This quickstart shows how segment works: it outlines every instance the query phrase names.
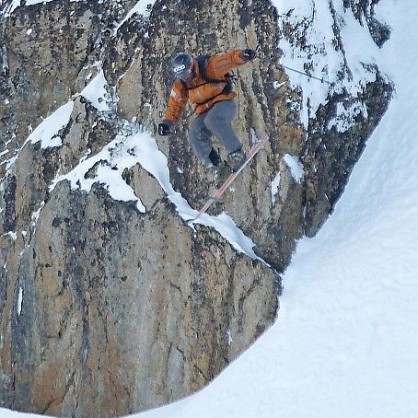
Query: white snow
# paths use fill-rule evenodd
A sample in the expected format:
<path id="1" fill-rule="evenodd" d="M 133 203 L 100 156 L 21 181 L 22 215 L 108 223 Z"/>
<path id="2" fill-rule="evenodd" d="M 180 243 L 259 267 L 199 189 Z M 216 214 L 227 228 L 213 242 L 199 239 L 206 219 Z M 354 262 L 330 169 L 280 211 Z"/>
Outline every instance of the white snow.
<path id="1" fill-rule="evenodd" d="M 365 118 L 368 116 L 366 107 L 360 102 L 350 104 L 346 107 L 341 103 L 337 103 L 337 113 L 335 119 L 331 120 L 327 127 L 329 130 L 334 126 L 338 132 L 344 132 L 348 130 L 352 126 L 354 118 L 360 114 Z"/>
<path id="2" fill-rule="evenodd" d="M 139 0 L 134 7 L 130 10 L 126 16 L 116 27 L 114 33 L 116 34 L 120 27 L 135 14 L 137 14 L 143 16 L 144 18 L 148 18 L 152 9 L 152 7 L 154 4 L 156 0 Z"/>
<path id="3" fill-rule="evenodd" d="M 19 287 L 18 299 L 17 308 L 18 315 L 22 314 L 21 313 L 23 300 L 23 291 L 22 287 Z"/>
<path id="4" fill-rule="evenodd" d="M 136 196 L 133 190 L 123 179 L 122 175 L 125 170 L 139 164 L 156 178 L 169 199 L 174 203 L 180 216 L 187 221 L 194 218 L 197 213 L 178 192 L 174 190 L 170 182 L 166 156 L 158 148 L 154 138 L 147 132 L 135 131 L 134 126 L 126 123 L 127 129 L 133 130 L 133 133 L 120 135 L 105 147 L 100 152 L 89 158 L 84 157 L 74 169 L 65 175 L 58 175 L 50 187 L 51 192 L 60 181 L 68 180 L 73 188 L 89 192 L 94 183 L 100 183 L 107 189 L 110 195 L 116 200 L 135 202 L 139 211 L 145 213 L 146 209 L 140 200 L 140 196 Z M 254 244 L 251 239 L 245 236 L 241 230 L 236 227 L 232 219 L 227 214 L 223 213 L 215 217 L 204 214 L 195 222 L 204 225 L 215 228 L 237 251 L 244 253 L 255 259 L 259 258 L 253 251 Z M 89 177 L 85 174 L 94 171 Z"/>
<path id="5" fill-rule="evenodd" d="M 279 190 L 280 185 L 281 175 L 282 174 L 278 173 L 273 180 L 271 184 L 271 196 L 272 204 L 274 205 L 276 201 L 276 196 Z"/>
<path id="6" fill-rule="evenodd" d="M 96 75 L 90 83 L 84 88 L 80 94 L 82 96 L 86 99 L 98 110 L 104 112 L 108 112 L 112 110 L 109 104 L 111 99 L 109 92 L 110 89 L 105 78 L 103 70 L 100 70 L 97 76 Z"/>
<path id="7" fill-rule="evenodd" d="M 54 189 L 57 183 L 64 180 L 68 180 L 73 188 L 79 189 L 89 192 L 94 183 L 99 183 L 104 184 L 110 195 L 116 200 L 136 202 L 137 207 L 139 211 L 145 212 L 145 208 L 138 197 L 134 193 L 133 191 L 122 178 L 122 173 L 125 168 L 129 168 L 137 162 L 137 160 L 132 161 L 132 157 L 127 153 L 122 160 L 118 154 L 113 154 L 116 149 L 119 145 L 123 146 L 128 144 L 121 144 L 121 138 L 116 138 L 98 153 L 89 158 L 83 157 L 83 160 L 71 171 L 64 175 L 59 175 L 51 185 L 50 192 Z M 85 176 L 89 171 L 95 169 L 95 174 L 90 176 Z"/>
<path id="8" fill-rule="evenodd" d="M 15 10 L 21 6 L 21 0 L 12 0 L 12 1 L 9 6 L 5 9 L 4 13 L 5 17 L 9 17 Z M 25 2 L 25 6 L 29 6 L 41 3 L 46 4 L 56 0 L 26 0 Z M 86 1 L 88 0 L 70 0 L 71 2 Z"/>
<path id="9" fill-rule="evenodd" d="M 36 143 L 41 141 L 41 148 L 54 147 L 62 146 L 62 140 L 58 134 L 59 131 L 68 125 L 74 107 L 74 103 L 70 101 L 56 110 L 53 114 L 48 117 L 30 134 L 25 143 L 29 142 Z"/>
<path id="10" fill-rule="evenodd" d="M 378 64 L 394 77 L 397 93 L 381 123 L 372 136 L 335 211 L 315 239 L 301 239 L 291 264 L 284 276 L 284 291 L 277 323 L 246 352 L 203 391 L 176 404 L 138 415 L 142 418 L 172 418 L 192 416 L 208 417 L 323 418 L 347 417 L 390 418 L 414 417 L 418 415 L 418 360 L 418 280 L 418 189 L 415 182 L 418 177 L 418 117 L 415 69 L 418 62 L 418 49 L 410 47 L 418 42 L 418 33 L 415 29 L 418 5 L 414 0 L 408 0 L 401 5 L 394 0 L 377 6 L 393 29 L 392 37 L 381 50 Z"/>
<path id="11" fill-rule="evenodd" d="M 379 50 L 369 43 L 366 30 L 341 10 L 337 9 L 344 27 L 346 41 L 353 77 L 362 78 L 362 67 L 354 61 L 375 62 L 394 81 L 396 92 L 388 111 L 370 139 L 333 214 L 315 238 L 301 240 L 292 261 L 283 278 L 284 289 L 277 323 L 206 388 L 195 395 L 171 405 L 131 416 L 135 418 L 185 418 L 189 417 L 268 418 L 410 418 L 418 416 L 418 363 L 417 359 L 418 345 L 418 189 L 416 185 L 418 176 L 418 92 L 415 71 L 418 64 L 418 33 L 416 26 L 418 7 L 416 0 L 386 0 L 375 5 L 377 15 L 385 20 L 393 30 L 390 40 Z M 118 169 L 140 160 L 140 164 L 156 177 L 183 218 L 195 212 L 171 188 L 163 155 L 159 152 L 153 139 L 147 134 L 134 133 L 127 141 L 136 148 L 131 162 L 125 160 L 127 151 L 119 147 L 112 158 L 106 156 Z M 328 2 L 294 1 L 290 4 L 276 0 L 275 4 L 281 15 L 293 7 L 298 15 L 308 15 L 314 4 L 321 9 L 315 16 L 325 30 L 329 23 L 326 13 L 322 10 Z M 291 84 L 300 86 L 308 97 L 319 101 L 328 87 L 289 73 Z M 220 222 L 226 221 L 232 239 L 242 244 L 242 238 L 227 214 L 217 218 L 202 216 L 202 223 L 222 229 Z M 1 418 L 31 418 L 36 416 L 0 409 Z M 328 38 L 319 32 L 312 34 L 318 45 L 328 48 Z M 327 75 L 332 76 L 337 61 L 329 58 Z M 84 178 L 84 171 L 95 159 L 86 158 L 83 164 L 89 162 L 79 173 L 78 179 Z M 287 50 L 285 59 L 294 66 L 292 55 L 297 52 Z M 326 64 L 322 59 L 314 65 L 321 73 Z M 73 182 L 77 177 L 74 171 L 68 178 Z M 107 183 L 111 194 L 111 182 L 107 176 Z M 110 153 L 109 146 L 103 153 Z M 250 238 L 245 245 L 251 245 Z"/>
<path id="12" fill-rule="evenodd" d="M 278 11 L 282 22 L 290 23 L 296 28 L 291 35 L 300 40 L 306 34 L 305 46 L 296 49 L 284 36 L 280 42 L 280 47 L 283 51 L 283 56 L 280 61 L 282 65 L 300 72 L 305 73 L 304 65 L 310 62 L 312 67 L 309 74 L 325 81 L 323 83 L 291 70 L 287 71 L 291 85 L 295 88 L 300 86 L 303 93 L 301 115 L 302 122 L 307 127 L 309 117 L 315 113 L 319 105 L 325 103 L 328 92 L 332 90 L 337 92 L 341 90 L 342 84 L 338 83 L 334 86 L 329 85 L 337 81 L 339 72 L 343 72 L 345 76 L 344 88 L 354 97 L 361 91 L 366 82 L 375 80 L 375 73 L 366 71 L 365 66 L 376 64 L 379 49 L 371 38 L 366 25 L 362 25 L 355 19 L 351 10 L 344 9 L 342 0 L 337 2 L 302 0 L 287 2 L 280 0 L 271 1 Z M 343 66 L 344 61 L 342 50 L 336 51 L 334 46 L 335 38 L 332 28 L 333 24 L 331 4 L 334 10 L 338 26 L 341 32 L 342 46 L 345 55 L 347 68 Z M 315 22 L 315 26 L 309 26 L 311 21 Z M 355 107 L 353 112 L 359 112 Z"/>
<path id="13" fill-rule="evenodd" d="M 10 236 L 12 240 L 13 238 L 14 242 L 17 238 L 17 233 L 14 231 L 7 231 L 9 232 L 5 233 L 6 236 Z"/>
<path id="14" fill-rule="evenodd" d="M 145 18 L 149 17 L 153 6 L 156 0 L 138 0 L 136 4 L 131 8 L 127 14 L 122 20 L 121 22 L 117 23 L 114 30 L 114 34 L 116 34 L 120 27 L 134 15 L 137 14 L 142 16 Z M 4 10 L 4 17 L 10 17 L 16 9 L 21 6 L 21 0 L 13 0 Z M 49 3 L 56 0 L 25 0 L 25 7 L 31 6 L 42 3 L 43 4 Z M 89 0 L 70 0 L 70 2 L 80 2 L 87 1 Z M 32 29 L 28 29 L 27 33 L 29 36 L 32 32 Z M 73 12 L 70 13 L 73 14 Z"/>
<path id="15" fill-rule="evenodd" d="M 295 181 L 295 182 L 299 183 L 302 179 L 304 175 L 304 171 L 303 166 L 298 157 L 297 156 L 293 156 L 289 154 L 285 154 L 283 158 L 283 160 L 289 168 L 292 176 Z"/>

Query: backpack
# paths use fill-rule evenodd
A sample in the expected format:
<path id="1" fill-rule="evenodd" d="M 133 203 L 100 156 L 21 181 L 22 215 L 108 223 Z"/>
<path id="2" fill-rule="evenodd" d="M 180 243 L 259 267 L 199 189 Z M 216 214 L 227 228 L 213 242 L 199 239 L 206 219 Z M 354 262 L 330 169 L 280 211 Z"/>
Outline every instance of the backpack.
<path id="1" fill-rule="evenodd" d="M 225 87 L 222 92 L 222 94 L 227 94 L 232 92 L 233 87 L 232 85 L 234 76 L 230 73 L 225 75 L 225 79 L 222 80 L 220 79 L 209 78 L 206 72 L 206 68 L 207 62 L 211 55 L 202 55 L 198 56 L 196 60 L 198 64 L 199 72 L 202 77 L 206 83 L 217 83 L 224 82 L 228 84 Z M 183 80 L 180 80 L 186 92 L 189 90 L 186 84 Z"/>
<path id="2" fill-rule="evenodd" d="M 224 94 L 230 93 L 232 91 L 232 87 L 233 75 L 229 73 L 225 75 L 225 79 L 224 80 L 218 79 L 213 79 L 207 76 L 206 69 L 207 62 L 210 57 L 209 55 L 202 55 L 197 58 L 198 65 L 199 69 L 199 72 L 204 80 L 208 83 L 214 83 L 225 82 L 228 84 L 227 85 L 223 91 Z"/>

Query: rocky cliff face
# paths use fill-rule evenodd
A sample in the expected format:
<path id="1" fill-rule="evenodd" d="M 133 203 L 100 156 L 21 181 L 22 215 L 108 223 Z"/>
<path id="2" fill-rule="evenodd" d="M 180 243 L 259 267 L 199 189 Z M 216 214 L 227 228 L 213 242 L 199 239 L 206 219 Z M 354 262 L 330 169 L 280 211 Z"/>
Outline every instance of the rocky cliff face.
<path id="1" fill-rule="evenodd" d="M 268 1 L 156 1 L 146 7 L 134 1 L 72 2 L 57 1 L 25 7 L 6 1 L 2 7 L 0 67 L 0 406 L 63 416 L 116 416 L 164 404 L 189 394 L 206 384 L 273 323 L 278 310 L 279 274 L 288 264 L 297 239 L 304 234 L 314 235 L 332 210 L 367 139 L 384 112 L 392 88 L 376 67 L 365 67 L 363 83 L 352 77 L 341 33 L 341 11 L 327 5 L 334 32 L 334 51 L 339 55 L 339 70 L 330 82 L 324 102 L 315 108 L 304 91 L 289 82 L 289 72 L 279 64 L 284 52 L 277 46 L 284 40 L 303 55 L 308 73 L 315 70 L 315 53 L 327 57 L 327 49 L 311 42 L 308 33 L 316 29 L 313 20 L 290 9 L 283 15 Z M 226 212 L 239 228 L 233 234 L 250 237 L 255 244 L 254 253 L 237 246 L 234 239 L 213 227 L 226 216 L 191 226 L 185 222 L 178 201 L 183 198 L 196 209 L 207 191 L 210 178 L 193 157 L 187 142 L 188 112 L 171 140 L 156 138 L 159 151 L 144 130 L 154 135 L 170 88 L 169 60 L 175 51 L 186 50 L 198 54 L 259 45 L 259 59 L 237 71 L 238 113 L 234 126 L 247 149 L 254 135 L 267 135 L 269 143 L 211 214 Z M 339 6 L 360 20 L 365 16 L 372 39 L 380 46 L 388 36 L 387 28 L 373 17 L 376 1 L 344 2 Z M 168 171 L 149 165 L 156 155 Z M 363 110 L 341 112 L 341 108 Z M 47 116 L 55 120 L 54 130 Z"/>

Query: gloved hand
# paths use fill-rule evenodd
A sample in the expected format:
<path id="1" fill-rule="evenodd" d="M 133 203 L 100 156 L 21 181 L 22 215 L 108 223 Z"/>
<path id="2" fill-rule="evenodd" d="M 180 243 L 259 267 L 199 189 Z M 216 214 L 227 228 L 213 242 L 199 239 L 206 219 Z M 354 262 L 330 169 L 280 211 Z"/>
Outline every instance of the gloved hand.
<path id="1" fill-rule="evenodd" d="M 171 125 L 168 121 L 164 120 L 158 125 L 158 131 L 159 135 L 164 136 L 168 135 L 170 133 Z"/>
<path id="2" fill-rule="evenodd" d="M 251 49 L 245 49 L 241 50 L 241 56 L 245 61 L 249 61 L 254 59 L 256 56 L 256 51 L 255 51 Z"/>

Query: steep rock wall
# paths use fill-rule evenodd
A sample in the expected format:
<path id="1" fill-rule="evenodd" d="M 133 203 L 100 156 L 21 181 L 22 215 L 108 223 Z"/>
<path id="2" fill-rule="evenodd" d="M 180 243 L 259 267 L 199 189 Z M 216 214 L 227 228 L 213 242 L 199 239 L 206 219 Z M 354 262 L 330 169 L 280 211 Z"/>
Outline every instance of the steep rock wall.
<path id="1" fill-rule="evenodd" d="M 110 199 L 103 189 L 95 187 L 89 195 L 72 190 L 63 181 L 54 191 L 43 208 L 36 228 L 40 231 L 31 241 L 15 266 L 17 282 L 5 291 L 13 293 L 5 299 L 17 299 L 20 288 L 24 295 L 21 305 L 13 303 L 10 334 L 3 337 L 3 346 L 9 348 L 8 362 L 2 364 L 4 370 L 13 376 L 11 399 L 13 407 L 51 414 L 83 416 L 111 416 L 166 403 L 200 387 L 209 381 L 268 326 L 277 308 L 275 276 L 265 266 L 246 257 L 236 255 L 229 245 L 212 232 L 195 234 L 173 215 L 172 207 L 159 197 L 144 216 L 134 208 Z"/>
<path id="2" fill-rule="evenodd" d="M 206 384 L 260 335 L 276 318 L 280 288 L 278 273 L 288 264 L 297 239 L 305 233 L 313 236 L 332 210 L 367 139 L 384 112 L 392 88 L 375 67 L 376 80 L 366 84 L 360 96 L 353 97 L 348 88 L 331 88 L 327 102 L 312 114 L 306 127 L 299 118 L 304 93 L 291 87 L 277 45 L 282 37 L 304 51 L 314 47 L 304 40 L 312 22 L 292 23 L 290 16 L 280 16 L 269 1 L 162 1 L 156 1 L 145 14 L 127 14 L 137 2 L 54 2 L 10 9 L 12 2 L 3 3 L 1 22 L 0 196 L 0 406 L 66 416 L 115 416 L 161 405 L 189 394 Z M 259 59 L 237 70 L 238 114 L 234 125 L 247 150 L 253 135 L 268 135 L 269 143 L 212 213 L 227 212 L 256 245 L 255 252 L 272 266 L 239 253 L 212 228 L 196 224 L 193 229 L 183 221 L 161 184 L 140 164 L 140 149 L 122 147 L 134 130 L 145 129 L 155 134 L 172 81 L 168 63 L 176 51 L 186 50 L 196 55 L 259 45 Z M 172 186 L 194 207 L 198 207 L 211 179 L 191 154 L 187 141 L 189 109 L 171 139 L 157 138 L 158 146 L 167 157 Z M 72 111 L 54 146 L 26 139 L 45 118 L 69 101 Z M 103 112 L 79 93 L 103 69 L 106 81 L 108 109 Z M 340 104 L 364 103 L 368 110 L 342 133 L 331 126 Z M 141 211 L 135 202 L 116 200 L 98 173 L 107 167 L 145 206 Z M 374 29 L 373 2 L 343 2 L 357 17 L 365 15 Z M 61 175 L 70 174 L 94 155 L 103 155 L 74 182 L 56 180 Z M 296 179 L 285 155 L 303 165 L 304 177 Z M 121 169 L 117 155 L 125 153 L 139 161 Z M 277 193 L 273 198 L 272 181 L 281 178 Z M 350 83 L 348 67 L 338 81 Z M 85 191 L 80 180 L 91 179 L 92 187 Z"/>

